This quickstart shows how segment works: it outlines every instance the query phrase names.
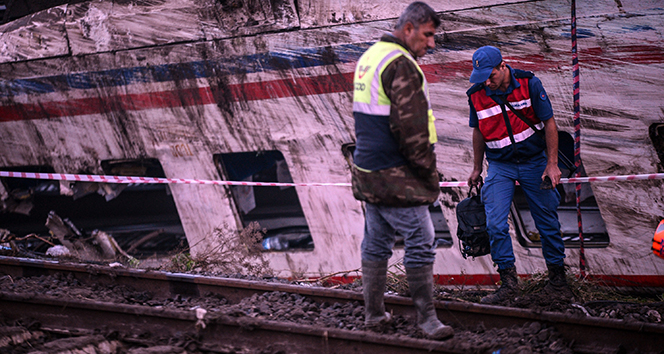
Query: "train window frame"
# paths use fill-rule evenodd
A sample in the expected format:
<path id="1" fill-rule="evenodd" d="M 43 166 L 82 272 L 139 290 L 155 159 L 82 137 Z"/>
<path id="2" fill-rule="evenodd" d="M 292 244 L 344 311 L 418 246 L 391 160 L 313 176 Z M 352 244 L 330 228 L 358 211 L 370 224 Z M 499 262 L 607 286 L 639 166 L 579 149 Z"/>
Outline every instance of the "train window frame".
<path id="1" fill-rule="evenodd" d="M 610 243 L 610 238 L 600 210 L 595 199 L 590 183 L 581 183 L 581 195 L 582 199 L 580 205 L 581 216 L 584 223 L 583 228 L 584 248 L 607 248 Z M 517 241 L 523 248 L 541 248 L 541 242 L 527 203 L 522 188 L 516 185 L 514 195 L 510 209 L 510 216 L 513 223 Z M 556 187 L 561 196 L 561 202 L 557 210 L 563 239 L 566 248 L 580 248 L 576 202 L 574 184 L 569 184 L 566 192 L 564 184 L 560 184 Z M 559 130 L 559 147 L 569 160 L 573 161 L 574 141 L 570 134 Z M 561 163 L 559 167 L 564 177 L 570 172 Z M 586 176 L 582 163 L 578 170 L 581 176 Z M 574 198 L 570 197 L 574 194 Z"/>
<path id="2" fill-rule="evenodd" d="M 164 244 L 172 244 L 165 255 L 170 255 L 174 252 L 189 251 L 188 242 L 177 207 L 173 198 L 169 184 L 150 184 L 124 184 L 119 189 L 119 193 L 127 194 L 132 193 L 162 193 L 171 198 L 156 204 L 172 203 L 171 215 L 177 216 L 177 220 L 173 219 L 163 221 L 163 227 L 155 228 L 148 224 L 143 227 L 129 226 L 106 227 L 100 230 L 113 234 L 120 246 L 124 249 L 130 250 L 138 256 L 148 257 L 158 249 L 162 248 Z M 121 176 L 130 176 L 167 178 L 160 161 L 156 158 L 140 158 L 138 159 L 110 159 L 100 161 L 100 165 L 105 174 Z"/>
<path id="3" fill-rule="evenodd" d="M 649 126 L 648 132 L 651 142 L 654 148 L 659 159 L 658 168 L 658 172 L 664 171 L 664 123 L 654 123 Z"/>
<path id="4" fill-rule="evenodd" d="M 446 219 L 443 213 L 440 202 L 437 200 L 429 206 L 429 210 L 434 227 L 435 233 L 434 239 L 436 243 L 436 248 L 452 248 L 454 241 Z M 350 167 L 352 167 L 353 161 L 353 154 L 356 146 L 355 143 L 347 143 L 342 145 L 341 149 L 343 155 Z M 403 236 L 397 233 L 394 248 L 399 249 L 404 247 Z"/>
<path id="5" fill-rule="evenodd" d="M 226 186 L 236 213 L 244 229 L 253 222 L 257 222 L 261 230 L 266 230 L 262 242 L 263 250 L 267 252 L 306 252 L 313 251 L 315 247 L 310 227 L 296 188 L 292 186 L 285 187 L 273 186 Z M 213 160 L 219 174 L 226 180 L 233 181 L 273 182 L 293 183 L 292 178 L 286 159 L 280 150 L 264 150 L 213 154 Z"/>

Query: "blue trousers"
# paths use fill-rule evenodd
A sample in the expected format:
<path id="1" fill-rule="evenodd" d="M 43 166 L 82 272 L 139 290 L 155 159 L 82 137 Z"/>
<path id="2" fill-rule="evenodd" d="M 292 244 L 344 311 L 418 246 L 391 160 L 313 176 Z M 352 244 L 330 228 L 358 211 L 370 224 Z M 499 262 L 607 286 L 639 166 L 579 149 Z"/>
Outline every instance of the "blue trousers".
<path id="1" fill-rule="evenodd" d="M 419 268 L 433 263 L 435 257 L 434 246 L 435 231 L 427 205 L 411 207 L 390 207 L 366 203 L 364 236 L 361 246 L 362 260 L 379 261 L 387 260 L 391 257 L 397 231 L 404 237 L 405 254 L 404 259 L 404 266 L 410 268 Z"/>
<path id="2" fill-rule="evenodd" d="M 557 211 L 560 200 L 560 195 L 556 189 L 544 190 L 540 189 L 541 178 L 546 166 L 546 156 L 543 151 L 541 154 L 534 157 L 525 162 L 515 163 L 490 160 L 488 168 L 486 180 L 481 192 L 487 216 L 487 229 L 490 236 L 492 261 L 497 264 L 499 269 L 514 267 L 515 259 L 509 232 L 508 217 L 514 194 L 515 181 L 518 181 L 524 192 L 542 242 L 542 253 L 547 264 L 563 266 L 565 256 L 564 251 L 564 244 L 561 234 Z"/>

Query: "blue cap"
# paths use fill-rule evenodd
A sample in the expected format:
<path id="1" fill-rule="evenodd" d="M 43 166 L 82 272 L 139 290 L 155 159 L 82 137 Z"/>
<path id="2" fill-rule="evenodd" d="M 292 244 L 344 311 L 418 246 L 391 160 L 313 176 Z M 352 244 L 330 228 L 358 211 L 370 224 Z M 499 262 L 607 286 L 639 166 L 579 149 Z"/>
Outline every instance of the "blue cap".
<path id="1" fill-rule="evenodd" d="M 472 83 L 481 83 L 486 81 L 489 77 L 493 69 L 502 62 L 502 56 L 500 51 L 498 48 L 491 46 L 485 46 L 476 50 L 472 58 L 473 69 L 469 81 Z"/>

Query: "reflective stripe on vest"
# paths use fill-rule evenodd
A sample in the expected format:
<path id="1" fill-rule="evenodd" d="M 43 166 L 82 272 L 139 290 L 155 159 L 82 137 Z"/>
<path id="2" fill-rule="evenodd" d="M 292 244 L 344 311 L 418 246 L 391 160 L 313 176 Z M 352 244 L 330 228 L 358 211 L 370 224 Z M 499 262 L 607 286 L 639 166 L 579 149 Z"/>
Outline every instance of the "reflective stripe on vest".
<path id="1" fill-rule="evenodd" d="M 504 121 L 501 106 L 488 96 L 487 97 L 485 89 L 481 89 L 471 95 L 471 100 L 477 113 L 479 124 L 479 128 L 484 138 L 487 147 L 491 149 L 500 149 L 511 145 L 511 141 L 506 127 Z M 538 129 L 543 129 L 544 125 L 536 116 L 532 107 L 527 78 L 519 78 L 520 87 L 514 89 L 507 97 L 507 101 L 516 109 L 520 111 L 526 117 L 531 120 Z M 515 142 L 518 143 L 527 139 L 536 132 L 513 113 L 510 109 L 506 107 Z"/>
<path id="2" fill-rule="evenodd" d="M 381 76 L 385 68 L 394 60 L 403 55 L 413 62 L 422 77 L 422 88 L 427 100 L 428 106 L 428 122 L 429 140 L 432 144 L 438 141 L 434 123 L 435 119 L 431 106 L 426 78 L 420 67 L 410 54 L 401 46 L 395 43 L 380 41 L 373 45 L 362 55 L 357 64 L 354 79 L 353 111 L 365 114 L 377 116 L 385 116 L 389 117 L 390 113 L 391 103 L 390 99 L 386 96 L 382 83 Z"/>
<path id="3" fill-rule="evenodd" d="M 661 220 L 656 230 L 652 242 L 652 249 L 655 255 L 659 257 L 664 258 L 664 220 Z"/>

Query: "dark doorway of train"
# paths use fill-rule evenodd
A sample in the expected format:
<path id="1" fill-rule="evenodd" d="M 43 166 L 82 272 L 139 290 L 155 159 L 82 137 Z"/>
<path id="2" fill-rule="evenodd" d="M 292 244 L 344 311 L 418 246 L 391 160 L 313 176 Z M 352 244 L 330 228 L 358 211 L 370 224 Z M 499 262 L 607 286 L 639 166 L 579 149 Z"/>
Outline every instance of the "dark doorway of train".
<path id="1" fill-rule="evenodd" d="M 581 183 L 580 207 L 583 226 L 584 248 L 606 248 L 610 242 L 608 233 L 598 205 L 593 193 L 590 183 Z M 563 239 L 567 248 L 576 248 L 580 247 L 579 231 L 577 214 L 575 184 L 558 184 L 557 189 L 561 196 L 560 204 L 557 210 Z M 510 215 L 513 221 L 518 242 L 524 247 L 541 247 L 540 236 L 530 212 L 524 192 L 520 186 L 516 186 Z M 568 132 L 559 132 L 559 148 L 570 161 L 574 161 L 573 150 L 574 140 Z M 559 165 L 563 177 L 568 177 L 569 171 L 561 164 Z M 582 163 L 579 169 L 581 176 L 586 176 Z"/>
<path id="2" fill-rule="evenodd" d="M 296 188 L 291 186 L 232 186 L 228 187 L 244 228 L 256 221 L 265 232 L 262 242 L 265 251 L 283 251 L 314 250 L 314 245 L 310 230 L 301 205 L 299 199 Z M 258 151 L 218 154 L 213 156 L 215 164 L 221 175 L 228 180 L 232 181 L 293 183 L 288 166 L 282 153 L 276 150 L 268 151 Z"/>
<path id="3" fill-rule="evenodd" d="M 130 255 L 138 259 L 167 256 L 175 251 L 188 249 L 187 241 L 176 206 L 167 184 L 122 184 L 10 178 L 0 178 L 7 193 L 6 208 L 0 215 L 0 227 L 8 230 L 20 238 L 30 234 L 49 236 L 49 230 L 45 224 L 51 210 L 79 233 L 81 238 L 88 238 L 96 230 L 102 231 L 112 236 L 121 248 Z M 166 177 L 159 160 L 150 158 L 141 159 L 101 160 L 101 168 L 105 175 L 114 175 L 144 177 Z M 52 166 L 44 165 L 1 167 L 4 171 L 58 173 Z M 40 255 L 45 253 L 50 246 L 36 238 L 30 238 L 23 243 L 27 251 Z M 85 175 L 85 171 L 76 171 Z"/>

